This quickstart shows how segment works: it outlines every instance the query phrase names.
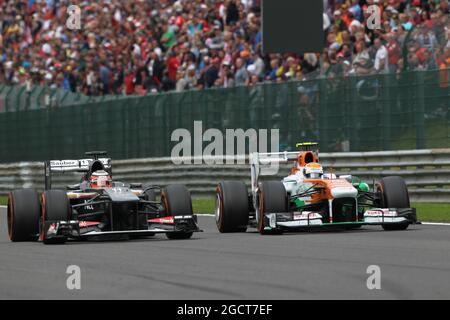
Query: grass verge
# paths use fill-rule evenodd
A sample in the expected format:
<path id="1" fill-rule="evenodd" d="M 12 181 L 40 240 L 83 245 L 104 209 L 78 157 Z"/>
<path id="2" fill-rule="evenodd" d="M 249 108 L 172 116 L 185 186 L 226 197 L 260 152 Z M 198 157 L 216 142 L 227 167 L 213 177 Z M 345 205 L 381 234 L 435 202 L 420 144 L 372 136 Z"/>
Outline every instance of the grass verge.
<path id="1" fill-rule="evenodd" d="M 419 221 L 430 222 L 450 222 L 450 204 L 446 203 L 412 203 L 412 207 L 416 208 L 417 216 Z"/>
<path id="2" fill-rule="evenodd" d="M 215 204 L 214 199 L 210 198 L 193 198 L 192 201 L 193 209 L 194 213 L 211 214 L 215 213 L 214 212 L 214 208 Z"/>

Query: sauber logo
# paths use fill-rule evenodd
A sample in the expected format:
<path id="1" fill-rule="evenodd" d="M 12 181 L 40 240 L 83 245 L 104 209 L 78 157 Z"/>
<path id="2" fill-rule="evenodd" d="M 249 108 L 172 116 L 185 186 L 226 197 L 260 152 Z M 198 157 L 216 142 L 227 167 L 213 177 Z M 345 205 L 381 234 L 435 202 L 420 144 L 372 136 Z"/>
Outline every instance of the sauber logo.
<path id="1" fill-rule="evenodd" d="M 54 161 L 50 161 L 50 165 L 53 166 L 78 166 L 78 161 L 74 160 L 52 160 Z"/>

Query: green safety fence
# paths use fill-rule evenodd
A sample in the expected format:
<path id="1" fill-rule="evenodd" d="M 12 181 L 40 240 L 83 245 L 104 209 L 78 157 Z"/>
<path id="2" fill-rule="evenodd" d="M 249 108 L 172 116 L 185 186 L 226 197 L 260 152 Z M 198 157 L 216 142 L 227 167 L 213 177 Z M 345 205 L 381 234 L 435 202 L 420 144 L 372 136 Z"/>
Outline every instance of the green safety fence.
<path id="1" fill-rule="evenodd" d="M 185 128 L 193 132 L 194 121 L 203 121 L 203 131 L 214 127 L 225 134 L 225 129 L 279 129 L 281 150 L 292 150 L 296 142 L 307 140 L 319 141 L 322 151 L 360 151 L 450 147 L 450 89 L 449 85 L 450 73 L 448 69 L 361 77 L 317 79 L 299 82 L 269 83 L 254 86 L 154 94 L 141 97 L 102 97 L 92 98 L 81 96 L 67 105 L 62 104 L 38 105 L 33 108 L 15 108 L 11 105 L 0 113 L 0 139 L 1 145 L 0 162 L 8 162 L 79 157 L 89 150 L 107 150 L 112 157 L 120 159 L 160 156 L 168 156 L 176 142 L 171 142 L 171 134 L 175 129 Z M 21 93 L 15 100 L 28 99 L 19 87 L 0 87 L 0 103 L 6 91 L 10 98 L 13 91 Z"/>
<path id="2" fill-rule="evenodd" d="M 0 84 L 0 113 L 7 112 L 16 111 L 33 110 L 52 107 L 59 107 L 70 106 L 92 102 L 96 102 L 107 101 L 117 99 L 118 96 L 109 95 L 107 96 L 87 96 L 80 93 L 74 93 L 69 91 L 37 85 L 30 86 L 22 85 L 11 86 Z"/>

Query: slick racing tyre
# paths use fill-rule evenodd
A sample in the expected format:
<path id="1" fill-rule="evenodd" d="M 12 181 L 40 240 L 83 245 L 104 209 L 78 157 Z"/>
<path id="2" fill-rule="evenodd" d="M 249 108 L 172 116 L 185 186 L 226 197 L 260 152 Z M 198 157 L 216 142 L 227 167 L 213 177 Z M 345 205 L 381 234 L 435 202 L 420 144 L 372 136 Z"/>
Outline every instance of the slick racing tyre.
<path id="1" fill-rule="evenodd" d="M 189 192 L 184 185 L 169 185 L 162 191 L 161 200 L 164 207 L 165 215 L 166 216 L 189 215 L 193 214 L 191 197 Z M 192 237 L 193 233 L 191 232 L 174 232 L 170 233 L 166 233 L 167 238 L 172 239 L 187 239 Z"/>
<path id="2" fill-rule="evenodd" d="M 70 220 L 71 216 L 71 209 L 69 200 L 65 191 L 61 190 L 47 190 L 42 193 L 41 200 L 41 222 L 40 239 L 46 244 L 63 243 L 66 241 L 65 237 L 49 238 L 47 236 L 45 228 L 46 228 L 46 222 L 55 221 L 66 221 Z"/>
<path id="3" fill-rule="evenodd" d="M 220 182 L 216 189 L 215 206 L 215 218 L 217 227 L 220 233 L 239 232 L 245 232 L 247 228 L 249 217 L 249 204 L 247 188 L 243 182 L 233 181 L 228 181 L 226 182 Z"/>
<path id="4" fill-rule="evenodd" d="M 380 204 L 382 208 L 410 208 L 410 203 L 409 196 L 407 188 L 403 178 L 396 176 L 389 177 L 385 177 L 381 179 L 377 186 L 378 191 L 380 196 Z M 408 228 L 409 222 L 404 223 L 384 224 L 382 226 L 384 230 L 404 230 Z"/>
<path id="5" fill-rule="evenodd" d="M 8 232 L 10 240 L 14 242 L 29 241 L 34 241 L 38 240 L 39 230 L 40 204 L 38 195 L 36 191 L 31 189 L 22 189 L 10 192 L 8 199 L 7 210 L 7 216 Z"/>
<path id="6" fill-rule="evenodd" d="M 261 183 L 259 187 L 258 198 L 259 207 L 257 211 L 257 227 L 258 231 L 262 234 L 280 234 L 283 232 L 280 230 L 265 230 L 266 225 L 265 216 L 266 213 L 280 213 L 288 211 L 288 205 L 287 194 L 284 186 L 282 182 L 276 181 L 267 181 Z"/>

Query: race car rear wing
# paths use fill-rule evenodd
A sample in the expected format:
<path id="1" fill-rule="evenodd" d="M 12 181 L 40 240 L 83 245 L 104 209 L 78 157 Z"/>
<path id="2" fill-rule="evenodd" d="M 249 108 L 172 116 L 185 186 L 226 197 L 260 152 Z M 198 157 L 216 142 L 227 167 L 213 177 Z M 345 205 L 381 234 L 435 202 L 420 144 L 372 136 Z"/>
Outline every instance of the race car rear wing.
<path id="1" fill-rule="evenodd" d="M 251 184 L 252 192 L 256 192 L 258 185 L 258 180 L 259 176 L 264 176 L 273 175 L 277 174 L 279 168 L 279 164 L 283 163 L 294 162 L 296 161 L 298 156 L 298 152 L 290 152 L 284 151 L 286 152 L 262 153 L 255 152 L 250 154 L 251 176 Z"/>
<path id="2" fill-rule="evenodd" d="M 49 165 L 49 170 L 56 172 L 87 172 L 89 169 L 89 164 L 95 160 L 93 159 L 81 159 L 79 160 L 52 160 L 48 161 Z M 111 158 L 100 158 L 97 160 L 101 161 L 106 170 L 111 168 Z"/>
<path id="3" fill-rule="evenodd" d="M 45 189 L 47 190 L 51 189 L 51 178 L 52 172 L 66 173 L 67 172 L 79 172 L 83 173 L 88 172 L 91 163 L 95 160 L 100 161 L 103 165 L 106 171 L 111 172 L 111 158 L 99 158 L 95 157 L 94 159 L 65 160 L 50 160 L 44 162 L 45 178 Z"/>

